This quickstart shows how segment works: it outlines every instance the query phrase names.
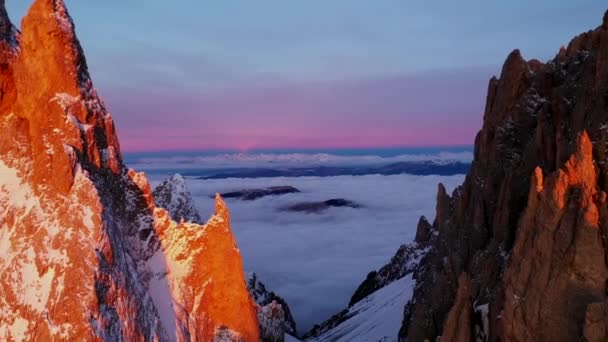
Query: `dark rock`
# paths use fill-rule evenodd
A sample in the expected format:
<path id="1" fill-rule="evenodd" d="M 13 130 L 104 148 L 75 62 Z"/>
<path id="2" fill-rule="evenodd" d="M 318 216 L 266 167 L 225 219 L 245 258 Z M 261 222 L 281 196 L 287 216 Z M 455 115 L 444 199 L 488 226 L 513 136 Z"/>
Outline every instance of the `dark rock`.
<path id="1" fill-rule="evenodd" d="M 220 195 L 224 198 L 234 198 L 249 201 L 255 200 L 263 197 L 270 196 L 275 196 L 287 194 L 292 193 L 299 193 L 300 191 L 294 187 L 288 186 L 276 186 L 263 189 L 246 189 L 237 191 L 227 192 Z"/>
<path id="2" fill-rule="evenodd" d="M 427 220 L 424 216 L 421 216 L 418 223 L 415 239 L 416 242 L 421 244 L 425 244 L 429 242 L 431 240 L 433 232 L 433 228 L 432 226 Z"/>
<path id="3" fill-rule="evenodd" d="M 319 213 L 324 211 L 332 207 L 342 207 L 357 208 L 361 208 L 361 205 L 346 199 L 339 198 L 337 199 L 331 199 L 326 201 L 320 202 L 307 202 L 295 204 L 284 208 L 284 210 L 289 211 L 296 212 L 315 213 Z"/>

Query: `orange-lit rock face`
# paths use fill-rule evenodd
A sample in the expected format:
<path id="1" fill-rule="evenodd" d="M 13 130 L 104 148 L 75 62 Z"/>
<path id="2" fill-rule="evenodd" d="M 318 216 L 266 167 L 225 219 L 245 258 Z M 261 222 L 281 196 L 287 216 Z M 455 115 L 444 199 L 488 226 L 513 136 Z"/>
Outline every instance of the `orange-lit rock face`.
<path id="1" fill-rule="evenodd" d="M 210 341 L 218 333 L 251 341 L 258 341 L 256 314 L 245 284 L 240 255 L 230 230 L 227 210 L 219 198 L 217 213 L 206 226 L 171 221 L 163 210 L 155 207 L 148 182 L 144 175 L 126 169 L 123 164 L 112 118 L 97 95 L 89 77 L 84 56 L 74 33 L 73 24 L 61 0 L 37 0 L 24 19 L 20 36 L 13 27 L 0 0 L 0 157 L 0 340 L 108 340 Z"/>
<path id="2" fill-rule="evenodd" d="M 472 339 L 471 319 L 473 315 L 473 310 L 472 287 L 470 276 L 464 273 L 459 276 L 458 286 L 459 285 L 455 302 L 449 313 L 444 325 L 443 334 L 441 337 L 441 341 L 450 342 L 470 342 Z"/>
<path id="3" fill-rule="evenodd" d="M 243 296 L 245 280 L 242 270 L 241 258 L 230 229 L 229 214 L 222 199 L 218 196 L 216 200 L 216 213 L 204 227 L 190 223 L 176 223 L 170 220 L 165 209 L 156 209 L 155 214 L 157 230 L 166 259 L 168 269 L 171 270 L 167 276 L 173 294 L 173 298 L 180 306 L 175 305 L 175 317 L 179 326 L 188 331 L 192 340 L 212 341 L 216 327 L 226 326 L 248 341 L 255 341 L 259 340 L 255 306 L 250 296 Z M 183 334 L 180 339 L 188 340 Z"/>
<path id="4" fill-rule="evenodd" d="M 539 338 L 543 340 L 577 340 L 580 336 L 588 302 L 602 302 L 605 297 L 605 289 L 608 272 L 605 261 L 605 253 L 599 226 L 599 206 L 605 206 L 598 196 L 596 173 L 593 162 L 592 145 L 587 133 L 583 132 L 578 141 L 578 148 L 562 169 L 548 176 L 538 191 L 539 184 L 532 184 L 528 206 L 522 218 L 512 258 L 505 276 L 505 302 L 502 320 L 506 340 L 521 341 Z"/>

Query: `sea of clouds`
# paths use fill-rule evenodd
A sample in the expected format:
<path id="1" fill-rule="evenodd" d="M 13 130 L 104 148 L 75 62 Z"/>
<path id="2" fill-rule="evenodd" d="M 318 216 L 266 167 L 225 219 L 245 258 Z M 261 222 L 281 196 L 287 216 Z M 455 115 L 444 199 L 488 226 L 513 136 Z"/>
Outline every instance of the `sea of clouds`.
<path id="1" fill-rule="evenodd" d="M 356 288 L 369 272 L 382 266 L 390 259 L 400 245 L 413 241 L 418 219 L 423 214 L 432 221 L 435 215 L 435 200 L 438 182 L 442 182 L 450 190 L 464 181 L 464 175 L 448 176 L 423 176 L 403 175 L 389 176 L 369 175 L 360 176 L 242 179 L 200 180 L 191 178 L 187 181 L 199 210 L 204 217 L 212 213 L 214 206 L 212 194 L 248 188 L 264 188 L 272 186 L 289 185 L 300 189 L 301 193 L 267 197 L 253 201 L 227 200 L 231 215 L 233 229 L 243 258 L 245 270 L 256 272 L 267 287 L 286 299 L 290 306 L 297 322 L 299 331 L 303 332 L 344 308 Z M 332 198 L 345 198 L 361 204 L 362 208 L 332 208 L 321 214 L 294 213 L 279 210 L 287 205 L 307 201 L 323 201 Z M 153 175 L 153 185 L 163 179 Z"/>

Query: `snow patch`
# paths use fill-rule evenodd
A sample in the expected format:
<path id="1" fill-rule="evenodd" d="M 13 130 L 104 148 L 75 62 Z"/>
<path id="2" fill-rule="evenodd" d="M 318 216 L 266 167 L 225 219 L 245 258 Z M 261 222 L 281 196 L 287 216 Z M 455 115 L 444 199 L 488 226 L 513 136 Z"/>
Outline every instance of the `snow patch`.
<path id="1" fill-rule="evenodd" d="M 161 249 L 159 249 L 148 262 L 152 275 L 150 282 L 149 293 L 159 314 L 161 322 L 169 336 L 176 336 L 176 319 L 173 306 L 173 300 L 171 294 L 171 290 L 168 284 L 167 277 L 167 267 L 165 257 Z"/>

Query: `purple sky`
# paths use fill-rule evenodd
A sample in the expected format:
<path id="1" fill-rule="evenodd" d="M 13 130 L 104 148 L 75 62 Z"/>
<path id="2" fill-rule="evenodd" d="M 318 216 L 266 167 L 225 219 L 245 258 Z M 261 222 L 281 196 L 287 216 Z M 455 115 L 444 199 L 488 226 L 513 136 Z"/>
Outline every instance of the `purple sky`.
<path id="1" fill-rule="evenodd" d="M 488 78 L 498 73 L 506 55 L 514 48 L 520 48 L 525 57 L 547 60 L 574 35 L 598 25 L 607 6 L 596 0 L 558 0 L 493 2 L 485 0 L 443 1 L 430 5 L 424 0 L 376 0 L 240 1 L 232 0 L 209 3 L 198 0 L 167 1 L 145 0 L 108 0 L 101 2 L 66 0 L 76 24 L 95 82 L 116 120 L 123 150 L 223 149 L 418 146 L 472 144 L 476 131 L 480 128 Z M 28 6 L 28 1 L 8 0 L 9 13 L 17 23 Z"/>

